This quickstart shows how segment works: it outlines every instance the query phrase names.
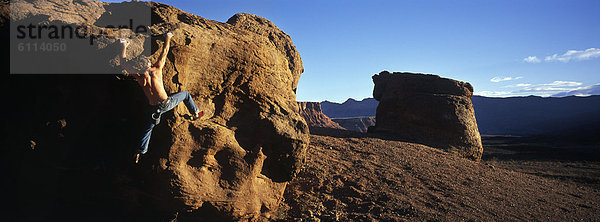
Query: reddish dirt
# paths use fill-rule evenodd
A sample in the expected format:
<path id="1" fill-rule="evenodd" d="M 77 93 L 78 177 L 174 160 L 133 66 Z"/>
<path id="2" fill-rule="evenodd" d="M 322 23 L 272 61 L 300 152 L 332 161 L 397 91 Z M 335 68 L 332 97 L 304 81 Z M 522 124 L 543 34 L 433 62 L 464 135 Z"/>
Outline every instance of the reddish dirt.
<path id="1" fill-rule="evenodd" d="M 593 221 L 600 219 L 600 192 L 596 189 L 587 186 L 506 170 L 447 154 L 442 151 L 418 144 L 379 138 L 373 135 L 347 131 L 326 129 L 316 129 L 311 136 L 307 162 L 300 174 L 289 184 L 284 195 L 285 220 L 363 221 L 466 220 L 485 221 L 490 220 L 499 221 L 532 220 L 572 221 L 576 220 Z"/>

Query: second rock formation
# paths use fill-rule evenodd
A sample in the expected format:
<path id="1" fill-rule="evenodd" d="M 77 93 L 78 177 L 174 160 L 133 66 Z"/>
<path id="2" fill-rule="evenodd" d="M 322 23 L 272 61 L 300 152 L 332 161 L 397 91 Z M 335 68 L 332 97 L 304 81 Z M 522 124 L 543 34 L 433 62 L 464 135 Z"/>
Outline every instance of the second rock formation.
<path id="1" fill-rule="evenodd" d="M 480 161 L 483 151 L 481 140 L 477 125 L 471 98 L 473 94 L 473 87 L 468 83 L 440 77 L 436 75 L 407 73 L 392 73 L 384 71 L 373 76 L 374 86 L 373 97 L 379 101 L 376 117 L 376 125 L 370 129 L 370 132 L 393 134 L 401 139 L 419 143 L 438 148 L 476 161 Z"/>

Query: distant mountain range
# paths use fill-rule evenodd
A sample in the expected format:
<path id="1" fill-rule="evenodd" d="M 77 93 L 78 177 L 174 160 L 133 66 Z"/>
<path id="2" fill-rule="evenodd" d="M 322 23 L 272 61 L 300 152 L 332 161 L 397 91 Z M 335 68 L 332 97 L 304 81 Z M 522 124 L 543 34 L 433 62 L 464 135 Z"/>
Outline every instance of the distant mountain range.
<path id="1" fill-rule="evenodd" d="M 485 134 L 500 134 L 523 135 L 550 134 L 579 133 L 589 133 L 580 131 L 598 130 L 600 123 L 600 96 L 594 96 L 582 97 L 572 96 L 556 98 L 557 97 L 541 97 L 533 96 L 523 97 L 493 98 L 478 96 L 474 96 L 472 100 L 474 105 L 475 111 L 480 133 Z"/>
<path id="2" fill-rule="evenodd" d="M 600 138 L 600 128 L 600 95 L 581 97 L 576 96 L 558 97 L 540 97 L 536 96 L 520 97 L 496 98 L 477 96 L 473 96 L 472 101 L 473 102 L 479 130 L 481 134 L 512 135 L 532 135 L 555 134 L 574 136 L 589 136 Z M 378 102 L 371 97 L 360 101 L 349 99 L 342 104 L 325 101 L 321 103 L 323 113 L 332 118 L 343 118 L 363 116 L 375 116 Z M 571 92 L 584 94 L 587 92 Z M 596 89 L 593 87 L 588 90 Z"/>
<path id="3" fill-rule="evenodd" d="M 596 84 L 591 86 L 585 87 L 567 92 L 558 93 L 552 96 L 558 97 L 573 96 L 583 96 L 596 95 L 600 95 L 600 84 Z"/>
<path id="4" fill-rule="evenodd" d="M 342 103 L 338 103 L 326 101 L 321 102 L 321 107 L 324 114 L 331 118 L 342 118 L 355 117 L 376 116 L 376 108 L 379 102 L 373 98 L 366 98 L 360 101 L 355 100 L 351 98 Z"/>

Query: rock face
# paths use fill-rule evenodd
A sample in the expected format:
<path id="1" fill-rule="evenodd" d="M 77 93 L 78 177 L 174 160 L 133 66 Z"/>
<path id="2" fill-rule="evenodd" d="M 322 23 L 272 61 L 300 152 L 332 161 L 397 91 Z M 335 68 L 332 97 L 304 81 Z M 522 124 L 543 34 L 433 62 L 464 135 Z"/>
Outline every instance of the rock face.
<path id="1" fill-rule="evenodd" d="M 337 123 L 344 128 L 348 130 L 365 133 L 367 132 L 369 127 L 375 125 L 375 116 L 369 116 L 365 117 L 356 117 L 340 118 L 336 118 L 332 119 L 333 121 Z"/>
<path id="2" fill-rule="evenodd" d="M 172 143 L 164 147 L 164 153 L 157 155 L 160 167 L 168 176 L 170 189 L 175 191 L 175 199 L 188 210 L 193 211 L 200 208 L 215 209 L 222 214 L 238 218 L 270 213 L 277 208 L 286 184 L 300 170 L 308 143 L 308 128 L 304 120 L 298 113 L 298 107 L 295 101 L 295 90 L 303 69 L 300 57 L 289 37 L 268 20 L 249 14 L 236 14 L 224 24 L 204 19 L 165 5 L 155 4 L 153 8 L 153 28 L 159 32 L 164 32 L 174 26 L 175 42 L 170 54 L 173 58 L 167 63 L 165 79 L 170 81 L 165 86 L 168 92 L 173 93 L 182 90 L 188 90 L 207 112 L 209 120 L 200 122 L 187 122 L 180 118 L 171 119 L 169 132 Z M 181 106 L 177 113 L 187 113 Z"/>
<path id="3" fill-rule="evenodd" d="M 478 129 L 471 99 L 474 88 L 468 83 L 442 78 L 436 75 L 405 73 L 391 73 L 384 71 L 373 76 L 374 86 L 373 97 L 379 101 L 376 118 L 376 124 L 370 131 L 397 135 L 400 138 L 438 148 L 477 161 L 481 159 L 483 151 L 480 135 Z"/>
<path id="4" fill-rule="evenodd" d="M 118 181 L 96 191 L 111 196 L 113 190 L 143 189 L 143 192 L 124 191 L 127 195 L 116 195 L 115 199 L 138 201 L 125 207 L 151 210 L 144 215 L 150 217 L 157 212 L 178 213 L 180 219 L 195 220 L 230 220 L 267 218 L 276 211 L 287 183 L 296 175 L 303 163 L 309 140 L 309 132 L 306 122 L 298 113 L 295 91 L 303 68 L 301 58 L 290 37 L 265 18 L 249 14 L 236 14 L 225 23 L 208 20 L 161 3 L 139 3 L 151 5 L 152 17 L 151 58 L 155 61 L 164 42 L 163 34 L 170 30 L 175 34 L 164 71 L 164 85 L 168 94 L 187 90 L 206 115 L 202 120 L 191 121 L 186 118 L 188 111 L 183 105 L 163 115 L 161 124 L 155 127 L 148 154 L 144 155 L 136 174 L 132 175 L 116 164 L 126 160 L 114 156 L 128 156 L 134 142 L 126 142 L 140 133 L 131 125 L 139 125 L 146 100 L 132 80 L 117 80 L 112 76 L 4 76 L 8 92 L 22 90 L 28 91 L 12 104 L 22 104 L 22 110 L 45 110 L 48 114 L 29 115 L 19 108 L 1 111 L 14 119 L 27 119 L 26 123 L 8 121 L 15 128 L 7 134 L 25 142 L 11 142 L 9 152 L 27 156 L 28 152 L 40 159 L 57 165 L 66 164 L 71 168 L 86 170 L 96 169 L 93 164 L 100 163 L 111 172 L 102 174 Z M 35 1 L 18 13 L 25 18 L 51 18 L 67 24 L 85 21 L 94 26 L 105 17 L 124 13 L 119 6 L 136 3 L 93 3 L 66 1 Z M 98 45 L 109 46 L 118 44 L 118 40 L 109 34 L 97 36 Z M 143 186 L 124 184 L 122 178 L 139 177 L 146 181 Z M 40 148 L 49 153 L 64 153 L 57 159 L 37 153 Z M 83 151 L 102 155 L 87 154 L 86 164 L 78 162 Z M 120 52 L 108 47 L 98 49 L 115 56 Z M 85 181 L 70 175 L 59 177 L 67 181 Z M 93 142 L 103 135 L 111 135 L 112 140 Z M 142 53 L 138 46 L 132 41 L 133 53 Z M 112 64 L 109 56 L 99 63 Z M 63 127 L 45 134 L 54 125 Z M 63 199 L 69 200 L 69 193 L 62 193 Z M 29 176 L 15 175 L 15 179 Z M 66 210 L 69 203 L 62 203 Z M 151 36 L 137 36 L 144 39 Z M 19 206 L 24 209 L 32 206 Z"/>
<path id="5" fill-rule="evenodd" d="M 333 128 L 338 129 L 345 129 L 339 125 L 324 114 L 321 109 L 321 104 L 317 102 L 298 102 L 300 109 L 300 114 L 306 121 L 309 126 L 312 127 Z"/>

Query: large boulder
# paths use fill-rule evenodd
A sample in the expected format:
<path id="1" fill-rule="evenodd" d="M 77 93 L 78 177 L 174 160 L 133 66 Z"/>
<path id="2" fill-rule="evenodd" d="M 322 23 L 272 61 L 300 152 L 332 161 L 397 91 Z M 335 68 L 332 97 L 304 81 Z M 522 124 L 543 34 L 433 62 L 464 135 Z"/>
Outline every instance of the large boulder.
<path id="1" fill-rule="evenodd" d="M 375 99 L 379 101 L 376 117 L 376 125 L 369 130 L 375 132 L 393 134 L 403 139 L 420 143 L 447 151 L 477 161 L 481 159 L 483 151 L 480 135 L 478 129 L 471 99 L 473 92 L 473 87 L 468 83 L 440 77 L 436 75 L 407 73 L 392 73 L 385 71 L 373 76 L 374 86 L 373 95 Z"/>
<path id="2" fill-rule="evenodd" d="M 319 102 L 298 102 L 299 106 L 300 115 L 305 119 L 307 123 L 310 127 L 328 128 L 341 129 L 345 129 L 337 123 L 333 121 L 327 116 L 322 112 L 321 105 Z"/>
<path id="3" fill-rule="evenodd" d="M 268 218 L 276 211 L 287 183 L 295 176 L 303 164 L 309 141 L 309 132 L 306 122 L 299 114 L 295 91 L 303 68 L 301 58 L 290 37 L 265 18 L 249 14 L 236 14 L 225 23 L 205 19 L 164 4 L 140 2 L 110 3 L 62 0 L 25 2 L 15 12 L 14 19 L 36 19 L 41 25 L 50 22 L 65 24 L 84 24 L 103 30 L 102 23 L 106 17 L 126 15 L 132 3 L 150 7 L 152 23 L 146 36 L 131 34 L 132 48 L 129 56 L 138 56 L 147 51 L 155 61 L 163 45 L 165 32 L 170 31 L 175 34 L 164 71 L 164 82 L 167 93 L 189 92 L 206 116 L 200 120 L 192 121 L 187 118 L 188 110 L 182 105 L 163 115 L 161 123 L 154 130 L 148 154 L 144 155 L 134 174 L 118 165 L 128 153 L 136 143 L 128 142 L 140 133 L 132 125 L 141 124 L 140 116 L 146 100 L 134 81 L 107 75 L 55 76 L 8 75 L 4 77 L 10 84 L 6 92 L 26 91 L 11 103 L 16 109 L 1 111 L 15 120 L 8 121 L 12 129 L 7 135 L 13 137 L 6 152 L 19 156 L 35 155 L 36 161 L 24 167 L 30 175 L 15 175 L 15 186 L 36 187 L 25 179 L 39 174 L 35 167 L 41 161 L 83 172 L 106 169 L 102 177 L 114 179 L 110 184 L 95 191 L 109 197 L 94 197 L 110 204 L 95 207 L 112 208 L 115 200 L 131 209 L 151 215 L 158 212 L 177 213 L 179 219 L 198 220 L 231 220 Z M 118 40 L 113 31 L 94 34 L 96 49 L 106 59 L 95 62 L 110 68 L 116 68 L 115 57 L 119 54 Z M 62 201 L 55 209 L 68 209 L 79 194 L 69 194 L 69 180 L 83 183 L 91 177 L 99 181 L 95 173 L 80 179 L 81 174 L 46 168 L 57 174 L 45 174 L 61 182 Z M 29 114 L 24 110 L 41 110 L 49 114 Z M 110 218 L 119 211 L 110 211 L 100 218 Z M 76 186 L 75 190 L 87 193 L 85 186 Z M 48 214 L 61 218 L 61 210 Z M 151 48 L 142 46 L 145 40 L 150 40 Z M 28 204 L 23 204 L 20 208 L 37 209 Z M 126 182 L 132 179 L 144 182 Z M 133 201 L 128 205 L 122 202 Z"/>

